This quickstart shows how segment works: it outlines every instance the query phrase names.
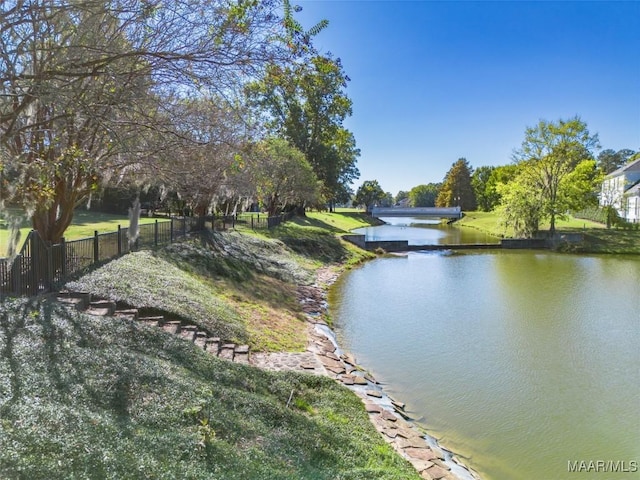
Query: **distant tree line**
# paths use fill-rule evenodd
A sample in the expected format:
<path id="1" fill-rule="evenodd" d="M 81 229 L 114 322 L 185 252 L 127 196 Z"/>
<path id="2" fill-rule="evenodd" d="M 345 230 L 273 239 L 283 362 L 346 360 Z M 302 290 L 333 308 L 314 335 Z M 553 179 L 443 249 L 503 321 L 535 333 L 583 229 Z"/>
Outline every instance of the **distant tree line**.
<path id="1" fill-rule="evenodd" d="M 499 211 L 502 224 L 513 228 L 517 236 L 530 237 L 537 231 L 542 222 L 549 222 L 551 234 L 555 231 L 557 220 L 565 218 L 569 212 L 577 212 L 598 207 L 598 197 L 604 176 L 640 157 L 640 152 L 628 149 L 616 151 L 609 149 L 602 150 L 596 157 L 594 151 L 599 148 L 598 136 L 590 133 L 586 123 L 577 116 L 566 120 L 550 121 L 541 120 L 534 126 L 526 128 L 522 144 L 513 154 L 512 163 L 502 166 L 483 166 L 473 169 L 465 157 L 454 162 L 441 183 L 420 184 L 409 191 L 401 191 L 394 197 L 394 204 L 415 207 L 446 207 L 459 206 L 464 211 Z M 354 205 L 368 205 L 382 202 L 382 190 L 377 181 L 368 181 L 358 190 L 354 199 Z M 377 185 L 377 195 L 366 195 L 361 190 L 371 191 L 371 184 Z"/>

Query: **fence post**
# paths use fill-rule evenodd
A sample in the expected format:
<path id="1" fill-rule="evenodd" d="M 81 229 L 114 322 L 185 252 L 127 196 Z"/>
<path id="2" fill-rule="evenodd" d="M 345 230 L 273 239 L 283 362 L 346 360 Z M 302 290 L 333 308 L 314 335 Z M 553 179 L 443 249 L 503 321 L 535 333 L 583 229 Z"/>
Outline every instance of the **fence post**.
<path id="1" fill-rule="evenodd" d="M 251 228 L 253 231 L 254 227 L 254 217 L 255 216 L 251 215 Z"/>
<path id="2" fill-rule="evenodd" d="M 44 250 L 47 258 L 46 270 L 45 279 L 45 287 L 47 292 L 52 290 L 53 283 L 55 275 L 54 273 L 53 256 L 54 249 L 55 245 L 52 243 L 50 247 L 46 247 Z"/>
<path id="3" fill-rule="evenodd" d="M 183 217 L 183 224 L 182 235 L 183 237 L 186 236 L 187 224 L 187 219 L 186 215 L 184 216 Z"/>
<path id="4" fill-rule="evenodd" d="M 66 241 L 64 237 L 62 237 L 60 241 L 61 249 L 61 261 L 62 263 L 61 268 L 62 278 L 63 282 L 66 278 L 67 274 L 67 260 L 66 245 Z"/>
<path id="5" fill-rule="evenodd" d="M 93 244 L 94 250 L 93 254 L 94 258 L 93 263 L 98 263 L 99 259 L 99 249 L 98 230 L 94 231 L 94 240 Z"/>
<path id="6" fill-rule="evenodd" d="M 154 246 L 157 246 L 158 244 L 158 221 L 156 218 L 154 225 Z"/>
<path id="7" fill-rule="evenodd" d="M 118 225 L 117 228 L 117 252 L 118 256 L 121 256 L 122 254 L 122 236 L 121 225 Z"/>
<path id="8" fill-rule="evenodd" d="M 17 296 L 21 296 L 23 293 L 23 287 L 25 283 L 23 277 L 23 254 L 18 254 L 13 260 L 11 267 L 12 287 L 13 291 Z"/>
<path id="9" fill-rule="evenodd" d="M 36 295 L 38 288 L 38 274 L 40 265 L 39 260 L 40 262 L 36 241 L 34 230 L 31 230 L 28 238 L 29 244 L 31 268 L 30 269 L 29 295 Z"/>

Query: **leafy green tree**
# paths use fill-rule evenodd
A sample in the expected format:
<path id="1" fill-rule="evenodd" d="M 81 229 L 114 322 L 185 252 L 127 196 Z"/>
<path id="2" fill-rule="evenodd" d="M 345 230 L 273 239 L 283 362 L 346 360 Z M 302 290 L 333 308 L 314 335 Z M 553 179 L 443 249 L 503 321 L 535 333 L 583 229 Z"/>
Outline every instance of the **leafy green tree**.
<path id="1" fill-rule="evenodd" d="M 622 149 L 617 152 L 611 149 L 605 149 L 600 152 L 597 158 L 597 162 L 599 167 L 606 175 L 616 170 L 629 162 L 636 152 L 629 149 Z"/>
<path id="2" fill-rule="evenodd" d="M 367 211 L 370 211 L 373 206 L 387 199 L 387 195 L 376 180 L 367 180 L 360 186 L 356 192 L 353 204 L 356 207 L 362 205 L 364 205 Z"/>
<path id="3" fill-rule="evenodd" d="M 394 199 L 396 204 L 400 203 L 403 200 L 409 198 L 409 192 L 403 191 L 402 190 L 398 192 Z"/>
<path id="4" fill-rule="evenodd" d="M 556 218 L 562 218 L 570 205 L 565 189 L 561 188 L 565 178 L 572 173 L 580 162 L 594 158 L 591 150 L 598 146 L 598 140 L 597 135 L 591 135 L 585 123 L 577 117 L 566 120 L 560 120 L 556 122 L 550 122 L 542 120 L 534 127 L 528 127 L 525 132 L 525 137 L 520 150 L 515 153 L 514 159 L 520 168 L 520 176 L 523 183 L 537 191 L 536 198 L 540 199 L 540 218 L 549 219 L 551 235 L 555 232 Z"/>
<path id="5" fill-rule="evenodd" d="M 392 193 L 390 192 L 386 192 L 385 194 L 385 198 L 380 201 L 380 206 L 385 207 L 393 207 L 394 203 L 394 197 Z"/>
<path id="6" fill-rule="evenodd" d="M 203 93 L 222 92 L 228 97 L 247 75 L 258 75 L 267 62 L 286 61 L 291 57 L 291 49 L 272 39 L 286 29 L 268 2 L 227 2 L 222 0 L 177 2 L 162 2 L 155 0 L 129 0 L 125 2 L 7 0 L 0 3 L 0 140 L 2 181 L 1 200 L 20 206 L 29 213 L 34 227 L 46 241 L 58 241 L 72 219 L 74 208 L 89 198 L 101 186 L 124 176 L 140 175 L 143 170 L 155 167 L 152 162 L 160 153 L 169 151 L 179 135 L 166 112 L 166 106 Z"/>
<path id="7" fill-rule="evenodd" d="M 290 143 L 303 152 L 323 185 L 323 194 L 329 202 L 331 210 L 334 204 L 349 199 L 351 182 L 360 176 L 355 162 L 359 154 L 353 134 L 343 126 L 344 120 L 351 115 L 352 103 L 344 91 L 349 80 L 343 69 L 341 62 L 329 55 L 315 55 L 289 66 L 271 65 L 262 80 L 252 83 L 247 89 L 247 94 L 260 115 L 268 114 L 265 123 L 272 134 L 286 138 Z"/>
<path id="8" fill-rule="evenodd" d="M 595 160 L 584 160 L 575 167 L 575 169 L 562 179 L 560 186 L 561 196 L 565 198 L 568 208 L 573 211 L 579 211 L 591 207 L 597 207 L 599 202 L 598 195 L 601 189 L 604 173 L 598 168 Z"/>
<path id="9" fill-rule="evenodd" d="M 284 139 L 270 138 L 259 143 L 252 148 L 249 157 L 251 175 L 254 180 L 257 198 L 266 208 L 269 215 L 273 216 L 289 206 L 297 206 L 316 203 L 320 193 L 318 179 L 303 154 L 298 150 L 287 143 Z"/>
<path id="10" fill-rule="evenodd" d="M 490 166 L 483 166 L 474 170 L 471 180 L 472 185 L 477 202 L 477 206 L 479 210 L 487 212 L 493 210 L 499 197 L 492 184 L 490 183 L 492 179 L 492 175 L 496 167 Z"/>
<path id="11" fill-rule="evenodd" d="M 513 228 L 514 236 L 518 238 L 530 238 L 538 231 L 540 222 L 542 217 L 542 206 L 543 202 L 540 190 L 530 182 L 530 176 L 523 173 L 523 170 L 529 166 L 524 166 L 519 175 L 507 183 L 501 183 L 497 185 L 497 190 L 501 198 L 501 202 L 498 208 L 500 214 L 501 222 L 507 227 Z"/>
<path id="12" fill-rule="evenodd" d="M 408 195 L 409 200 L 412 207 L 434 207 L 440 186 L 440 184 L 430 183 L 429 184 L 419 185 L 411 189 Z"/>
<path id="13" fill-rule="evenodd" d="M 446 175 L 436 199 L 436 206 L 441 207 L 445 207 L 460 206 L 462 210 L 472 211 L 477 208 L 475 195 L 471 181 L 472 169 L 465 158 L 459 158 L 452 166 Z"/>

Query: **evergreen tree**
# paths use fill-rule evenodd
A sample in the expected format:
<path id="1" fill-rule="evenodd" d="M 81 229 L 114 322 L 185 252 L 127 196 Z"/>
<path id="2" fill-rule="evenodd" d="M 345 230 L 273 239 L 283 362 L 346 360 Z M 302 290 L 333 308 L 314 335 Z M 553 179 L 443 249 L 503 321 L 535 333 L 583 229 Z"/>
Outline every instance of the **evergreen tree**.
<path id="1" fill-rule="evenodd" d="M 472 170 L 466 158 L 459 158 L 452 166 L 446 175 L 436 200 L 436 207 L 446 207 L 459 206 L 463 210 L 471 211 L 476 209 L 476 200 L 474 191 L 471 180 Z"/>

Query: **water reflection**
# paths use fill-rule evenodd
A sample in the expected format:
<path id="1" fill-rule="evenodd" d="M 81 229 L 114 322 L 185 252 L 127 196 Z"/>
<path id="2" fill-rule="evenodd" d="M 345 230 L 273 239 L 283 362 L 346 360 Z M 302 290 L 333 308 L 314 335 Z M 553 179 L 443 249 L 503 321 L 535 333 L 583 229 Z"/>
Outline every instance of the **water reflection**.
<path id="1" fill-rule="evenodd" d="M 569 479 L 576 476 L 567 471 L 567 460 L 613 459 L 628 462 L 640 458 L 640 418 L 637 410 L 640 393 L 640 298 L 637 289 L 640 267 L 640 257 L 558 255 L 547 252 L 509 252 L 445 255 L 433 253 L 378 259 L 344 275 L 331 291 L 331 307 L 341 343 L 386 384 L 391 394 L 405 401 L 416 417 L 423 417 L 427 429 L 452 449 L 471 459 L 471 466 L 481 470 L 485 479 Z M 579 478 L 602 478 L 602 473 L 581 474 Z M 628 478 L 622 474 L 605 476 L 609 478 Z"/>
<path id="2" fill-rule="evenodd" d="M 434 245 L 488 243 L 499 243 L 499 239 L 477 230 L 443 223 L 436 219 L 421 217 L 380 217 L 386 224 L 381 226 L 358 228 L 352 233 L 364 234 L 367 241 L 407 240 L 410 245 Z"/>

